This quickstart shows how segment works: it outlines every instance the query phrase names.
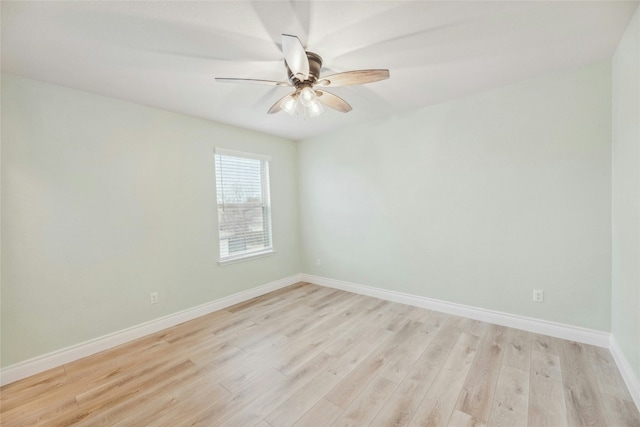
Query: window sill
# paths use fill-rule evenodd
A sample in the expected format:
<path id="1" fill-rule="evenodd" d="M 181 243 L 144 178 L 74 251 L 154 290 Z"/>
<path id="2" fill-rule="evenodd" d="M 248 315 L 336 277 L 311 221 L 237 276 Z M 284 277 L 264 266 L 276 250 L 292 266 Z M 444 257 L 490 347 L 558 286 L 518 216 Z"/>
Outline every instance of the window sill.
<path id="1" fill-rule="evenodd" d="M 242 262 L 252 260 L 257 258 L 261 258 L 271 256 L 276 254 L 275 250 L 270 249 L 265 251 L 260 252 L 241 256 L 232 258 L 228 258 L 223 260 L 219 260 L 218 263 L 221 266 L 223 266 Z"/>

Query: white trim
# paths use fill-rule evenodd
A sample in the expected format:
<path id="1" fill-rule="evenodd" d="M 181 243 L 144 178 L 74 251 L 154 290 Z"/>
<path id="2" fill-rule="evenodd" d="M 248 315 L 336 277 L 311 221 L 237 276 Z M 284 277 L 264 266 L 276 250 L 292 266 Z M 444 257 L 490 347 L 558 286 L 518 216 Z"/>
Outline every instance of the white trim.
<path id="1" fill-rule="evenodd" d="M 222 266 L 233 264 L 241 262 L 248 261 L 253 259 L 266 257 L 271 256 L 276 254 L 276 251 L 271 248 L 270 249 L 259 251 L 261 252 L 252 252 L 247 254 L 229 257 L 223 259 L 219 259 L 218 264 Z"/>
<path id="2" fill-rule="evenodd" d="M 264 161 L 271 161 L 271 156 L 257 153 L 246 152 L 242 151 L 232 150 L 224 148 L 217 147 L 213 150 L 215 154 L 224 156 L 237 157 L 247 158 Z"/>
<path id="3" fill-rule="evenodd" d="M 640 381 L 631 366 L 628 362 L 619 346 L 615 338 L 612 334 L 610 337 L 610 350 L 615 361 L 627 387 L 637 407 L 640 408 Z"/>
<path id="4" fill-rule="evenodd" d="M 301 275 L 297 274 L 231 295 L 197 306 L 100 337 L 15 364 L 0 370 L 0 385 L 5 385 L 10 383 L 44 371 L 117 346 L 167 328 L 225 308 L 239 303 L 294 284 L 301 281 Z"/>
<path id="5" fill-rule="evenodd" d="M 302 281 L 374 297 L 386 300 L 433 310 L 446 313 L 541 334 L 607 348 L 609 344 L 609 333 L 575 326 L 485 309 L 409 294 L 372 287 L 333 279 L 306 274 L 302 274 Z"/>

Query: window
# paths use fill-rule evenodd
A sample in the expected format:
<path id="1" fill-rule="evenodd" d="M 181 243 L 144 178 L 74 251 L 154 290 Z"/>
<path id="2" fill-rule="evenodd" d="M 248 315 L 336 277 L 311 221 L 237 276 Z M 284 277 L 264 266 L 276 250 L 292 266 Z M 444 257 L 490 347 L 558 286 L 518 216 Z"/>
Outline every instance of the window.
<path id="1" fill-rule="evenodd" d="M 216 148 L 215 155 L 216 186 L 218 214 L 220 264 L 265 254 L 273 253 L 271 230 L 269 176 L 269 157 L 260 155 Z"/>

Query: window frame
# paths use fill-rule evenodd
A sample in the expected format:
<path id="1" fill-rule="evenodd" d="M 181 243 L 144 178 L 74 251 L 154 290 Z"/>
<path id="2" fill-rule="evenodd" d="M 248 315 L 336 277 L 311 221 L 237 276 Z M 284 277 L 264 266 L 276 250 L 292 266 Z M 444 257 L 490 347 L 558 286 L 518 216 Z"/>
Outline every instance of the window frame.
<path id="1" fill-rule="evenodd" d="M 217 147 L 214 150 L 214 168 L 216 211 L 218 216 L 217 227 L 218 264 L 222 266 L 235 263 L 242 262 L 275 254 L 273 239 L 273 228 L 271 204 L 270 173 L 270 168 L 271 156 L 262 154 L 247 152 Z M 266 227 L 264 240 L 268 240 L 268 247 L 235 255 L 230 255 L 223 258 L 222 256 L 220 220 L 220 208 L 218 194 L 218 156 L 239 158 L 257 160 L 261 162 L 261 172 L 260 179 L 262 211 L 262 219 Z"/>

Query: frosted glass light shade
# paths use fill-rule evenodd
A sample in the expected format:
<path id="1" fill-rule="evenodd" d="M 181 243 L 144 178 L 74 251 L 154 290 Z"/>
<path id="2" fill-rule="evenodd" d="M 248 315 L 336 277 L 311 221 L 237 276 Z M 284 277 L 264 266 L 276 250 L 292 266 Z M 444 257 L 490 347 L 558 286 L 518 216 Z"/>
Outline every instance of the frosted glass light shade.
<path id="1" fill-rule="evenodd" d="M 314 117 L 318 116 L 324 112 L 324 108 L 322 104 L 318 101 L 316 100 L 312 102 L 305 108 L 307 108 L 307 112 L 309 117 Z"/>
<path id="2" fill-rule="evenodd" d="M 291 115 L 295 114 L 297 102 L 295 96 L 291 95 L 281 104 L 281 109 Z"/>
<path id="3" fill-rule="evenodd" d="M 311 103 L 316 102 L 317 102 L 317 96 L 314 90 L 309 87 L 305 87 L 300 91 L 299 98 L 303 106 L 308 107 L 309 107 Z"/>

